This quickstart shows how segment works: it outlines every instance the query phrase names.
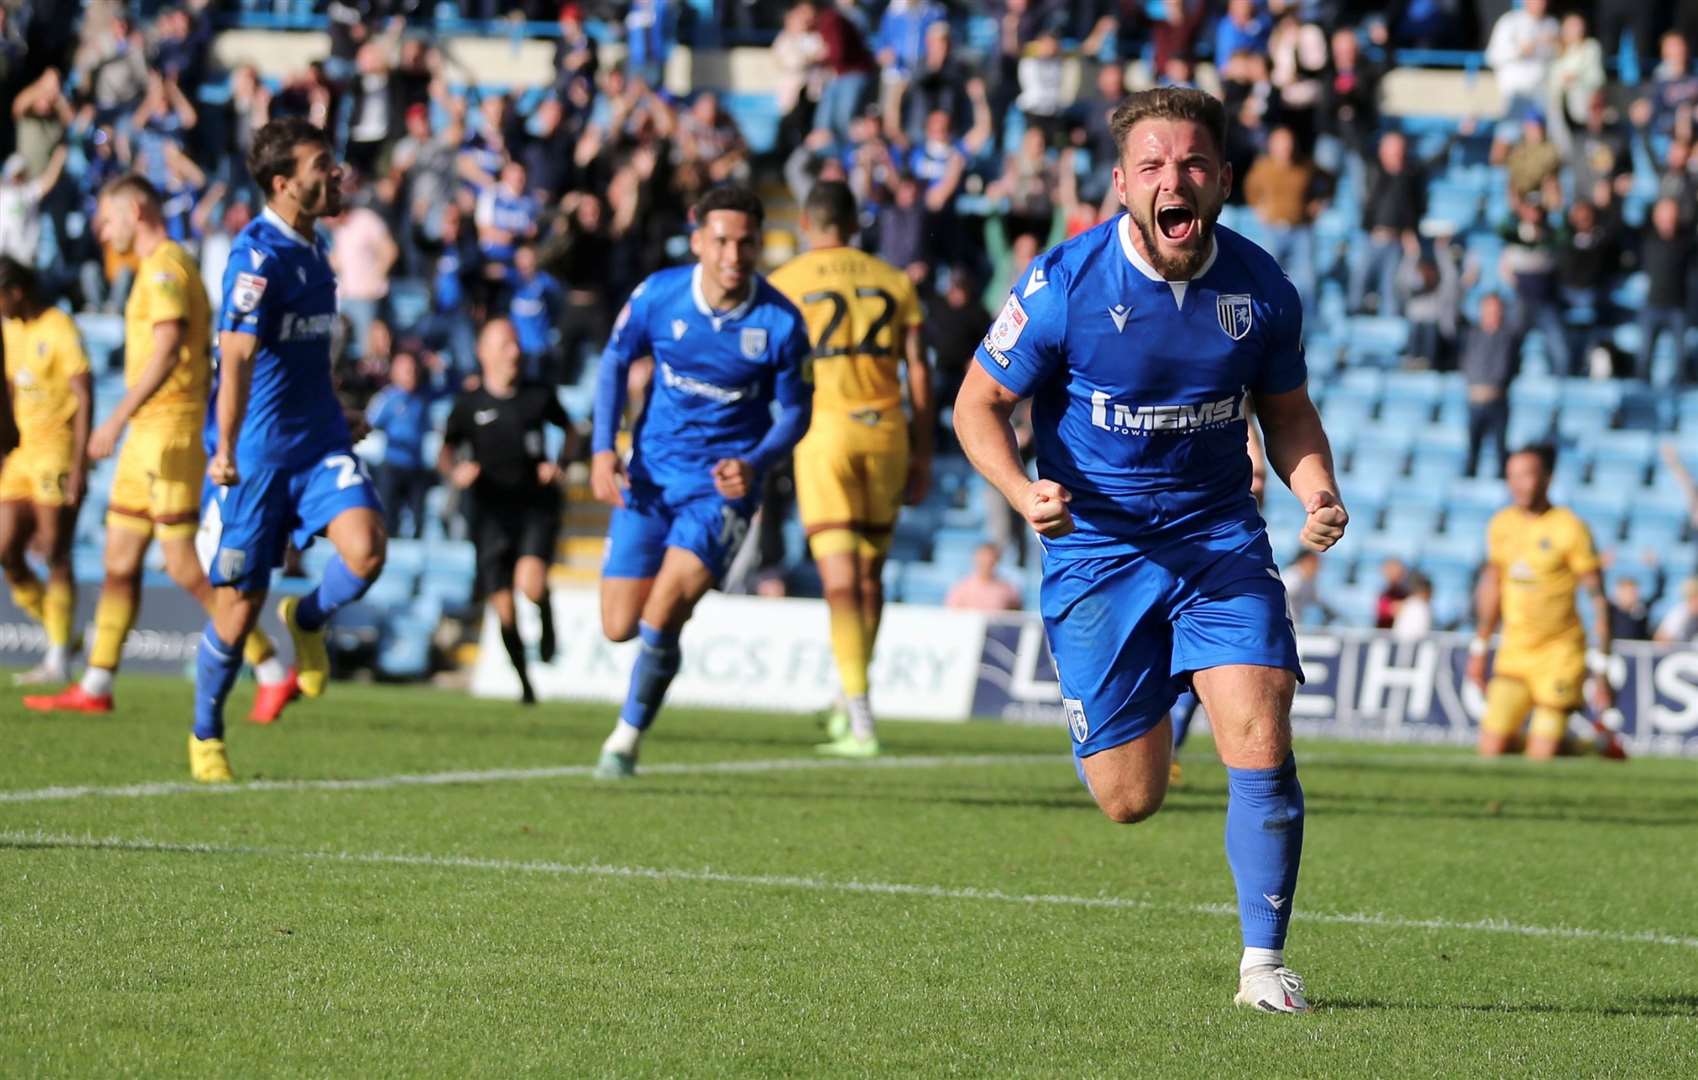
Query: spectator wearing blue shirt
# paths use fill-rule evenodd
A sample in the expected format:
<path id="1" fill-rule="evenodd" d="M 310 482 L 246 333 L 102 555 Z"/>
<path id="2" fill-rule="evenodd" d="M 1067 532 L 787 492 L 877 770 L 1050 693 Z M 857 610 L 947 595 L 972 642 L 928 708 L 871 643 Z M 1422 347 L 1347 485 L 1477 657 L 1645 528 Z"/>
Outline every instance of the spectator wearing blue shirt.
<path id="1" fill-rule="evenodd" d="M 515 251 L 514 270 L 509 280 L 510 292 L 508 315 L 513 325 L 520 348 L 523 370 L 528 380 L 557 384 L 561 375 L 557 331 L 563 296 L 560 284 L 551 274 L 538 269 L 536 251 L 530 243 L 522 243 Z"/>
<path id="2" fill-rule="evenodd" d="M 1229 0 L 1226 11 L 1216 25 L 1214 44 L 1214 61 L 1217 66 L 1222 65 L 1235 54 L 1241 52 L 1265 54 L 1271 30 L 1271 23 L 1256 0 Z"/>
<path id="3" fill-rule="evenodd" d="M 510 269 L 517 245 L 535 238 L 539 208 L 536 200 L 529 190 L 527 173 L 523 163 L 509 160 L 501 169 L 499 183 L 485 190 L 478 200 L 475 213 L 480 251 L 485 262 Z"/>
<path id="4" fill-rule="evenodd" d="M 941 5 L 927 0 L 891 0 L 880 21 L 874 44 L 880 67 L 889 79 L 904 81 L 923 65 L 926 49 L 926 37 L 933 25 L 946 22 L 947 16 Z"/>
<path id="5" fill-rule="evenodd" d="M 430 407 L 435 395 L 433 388 L 421 379 L 418 358 L 411 352 L 399 351 L 390 360 L 390 384 L 377 392 L 368 404 L 367 419 L 373 430 L 384 432 L 386 439 L 383 463 L 377 468 L 375 478 L 383 505 L 388 535 L 420 537 L 423 531 L 425 495 L 436 479 L 435 470 L 424 465 L 423 441 L 431 426 Z M 403 534 L 401 525 L 403 507 L 410 513 L 410 532 Z"/>
<path id="6" fill-rule="evenodd" d="M 633 0 L 624 20 L 628 50 L 627 61 L 631 74 L 651 87 L 658 88 L 663 84 L 665 67 L 672 46 L 673 16 L 671 0 Z"/>
<path id="7" fill-rule="evenodd" d="M 434 349 L 448 351 L 450 369 L 457 374 L 469 374 L 475 370 L 475 332 L 467 311 L 469 300 L 468 275 L 476 275 L 479 265 L 477 249 L 457 204 L 449 203 L 442 210 L 437 236 L 421 238 L 421 244 L 435 251 L 431 272 L 432 310 L 417 330 Z"/>

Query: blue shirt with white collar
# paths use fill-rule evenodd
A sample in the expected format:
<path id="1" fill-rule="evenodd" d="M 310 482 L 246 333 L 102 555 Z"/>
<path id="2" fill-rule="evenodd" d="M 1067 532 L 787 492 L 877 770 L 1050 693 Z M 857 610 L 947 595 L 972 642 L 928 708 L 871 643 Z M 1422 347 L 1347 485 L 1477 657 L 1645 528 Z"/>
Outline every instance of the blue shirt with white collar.
<path id="1" fill-rule="evenodd" d="M 811 410 L 810 347 L 803 318 L 785 297 L 757 275 L 748 298 L 736 308 L 722 313 L 711 309 L 701 293 L 699 265 L 660 270 L 640 284 L 619 316 L 601 360 L 594 411 L 593 450 L 613 450 L 623 410 L 627 371 L 634 360 L 651 355 L 656 363 L 646 406 L 634 432 L 630 474 L 633 482 L 649 482 L 672 493 L 711 489 L 711 467 L 722 458 L 743 458 L 760 471 L 789 450 L 805 431 Z"/>
<path id="2" fill-rule="evenodd" d="M 223 297 L 217 322 L 218 331 L 251 335 L 257 339 L 246 412 L 236 445 L 237 469 L 245 474 L 257 469 L 305 467 L 352 445 L 350 432 L 331 378 L 331 335 L 337 312 L 337 285 L 324 236 L 304 237 L 268 208 L 234 239 L 223 281 Z M 216 370 L 205 429 L 208 454 L 216 449 L 219 374 Z"/>
<path id="3" fill-rule="evenodd" d="M 1039 256 L 1015 287 L 975 356 L 981 367 L 1009 391 L 1033 399 L 1034 440 L 1039 474 L 1069 490 L 1075 531 L 1044 544 L 1052 557 L 1086 557 L 1145 551 L 1173 542 L 1263 526 L 1249 491 L 1251 466 L 1246 450 L 1249 396 L 1293 391 L 1306 383 L 1299 295 L 1271 256 L 1244 237 L 1216 225 L 1214 250 L 1200 272 L 1188 281 L 1165 281 L 1133 248 L 1130 217 L 1124 213 Z"/>

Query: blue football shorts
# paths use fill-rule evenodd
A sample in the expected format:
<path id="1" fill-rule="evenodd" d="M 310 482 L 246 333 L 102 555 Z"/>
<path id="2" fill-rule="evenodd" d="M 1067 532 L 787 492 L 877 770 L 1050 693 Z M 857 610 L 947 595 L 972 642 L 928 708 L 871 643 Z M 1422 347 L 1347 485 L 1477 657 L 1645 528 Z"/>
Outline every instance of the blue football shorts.
<path id="1" fill-rule="evenodd" d="M 203 486 L 201 521 L 195 544 L 208 579 L 214 586 L 233 586 L 245 592 L 264 591 L 269 585 L 271 571 L 282 564 L 288 539 L 303 551 L 342 512 L 360 507 L 382 513 L 382 504 L 363 463 L 350 451 L 337 451 L 306 467 L 257 469 L 242 475 L 238 484 L 224 488 L 207 481 Z"/>
<path id="2" fill-rule="evenodd" d="M 1041 608 L 1064 700 L 1064 710 L 1077 758 L 1128 743 L 1158 726 L 1196 671 L 1227 665 L 1258 665 L 1288 669 L 1302 679 L 1286 597 L 1265 532 L 1258 524 L 1140 552 L 1095 557 L 1045 560 Z"/>
<path id="3" fill-rule="evenodd" d="M 711 488 L 696 486 L 686 489 L 667 489 L 634 477 L 625 493 L 625 507 L 615 509 L 611 516 L 602 571 L 604 577 L 642 579 L 657 575 L 667 548 L 680 548 L 697 556 L 717 582 L 742 543 L 755 508 L 754 496 L 729 501 Z"/>

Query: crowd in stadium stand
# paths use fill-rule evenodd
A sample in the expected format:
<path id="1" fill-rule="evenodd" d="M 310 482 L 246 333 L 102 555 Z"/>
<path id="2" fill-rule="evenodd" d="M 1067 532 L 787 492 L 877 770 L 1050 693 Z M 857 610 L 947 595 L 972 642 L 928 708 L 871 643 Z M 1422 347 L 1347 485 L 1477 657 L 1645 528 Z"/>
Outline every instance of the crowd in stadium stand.
<path id="1" fill-rule="evenodd" d="M 1407 319 L 1404 366 L 1461 372 L 1468 383 L 1468 474 L 1493 475 L 1507 447 L 1510 391 L 1531 333 L 1539 337 L 1552 372 L 1689 384 L 1698 183 L 1693 155 L 1698 6 L 1598 1 L 1550 9 L 1545 0 L 1369 4 L 1328 0 L 1005 0 L 983 4 L 846 0 L 587 3 L 394 0 L 187 0 L 182 4 L 89 2 L 75 21 L 44 0 L 0 0 L 0 79 L 13 103 L 0 136 L 0 249 L 43 268 L 63 301 L 80 311 L 121 311 L 131 266 L 95 245 L 87 225 L 100 184 L 127 169 L 143 173 L 164 192 L 171 234 L 196 251 L 215 300 L 229 244 L 259 205 L 242 160 L 254 131 L 270 117 L 303 116 L 333 132 L 346 166 L 350 210 L 331 226 L 344 323 L 336 370 L 347 404 L 388 436 L 383 481 L 396 523 L 416 536 L 435 465 L 423 455 L 434 400 L 470 378 L 478 320 L 505 313 L 517 326 L 530 377 L 563 386 L 581 383 L 627 293 L 649 272 L 687 257 L 685 209 L 703 189 L 729 179 L 780 179 L 797 200 L 821 177 L 846 179 L 863 209 L 861 243 L 910 273 L 927 298 L 927 335 L 944 401 L 950 400 L 1000 292 L 1039 250 L 1112 215 L 1110 110 L 1138 77 L 1217 88 L 1228 105 L 1235 202 L 1315 312 L 1326 274 L 1342 285 L 1348 311 Z M 1496 76 L 1502 107 L 1423 141 L 1379 113 L 1390 49 L 1475 49 Z M 755 148 L 714 87 L 676 96 L 663 77 L 674 42 L 745 40 L 769 42 L 781 120 L 770 146 Z M 497 18 L 552 23 L 555 81 L 541 92 L 471 84 L 453 59 L 443 20 Z M 1507 176 L 1496 266 L 1485 267 L 1428 206 L 1433 177 L 1459 145 L 1473 147 Z M 220 21 L 243 15 L 327 16 L 329 53 L 283 79 L 213 62 L 211 44 Z M 1360 215 L 1343 259 L 1320 250 L 1319 220 L 1347 184 Z M 1643 221 L 1626 209 L 1637 178 L 1656 187 Z M 1631 308 L 1618 301 L 1624 279 L 1640 271 L 1647 287 Z M 986 531 L 1001 543 L 1020 533 L 993 510 Z M 1636 323 L 1637 350 L 1622 350 L 1611 331 Z M 1652 365 L 1662 339 L 1674 341 L 1674 368 Z M 1332 613 L 1308 585 L 1303 607 Z"/>

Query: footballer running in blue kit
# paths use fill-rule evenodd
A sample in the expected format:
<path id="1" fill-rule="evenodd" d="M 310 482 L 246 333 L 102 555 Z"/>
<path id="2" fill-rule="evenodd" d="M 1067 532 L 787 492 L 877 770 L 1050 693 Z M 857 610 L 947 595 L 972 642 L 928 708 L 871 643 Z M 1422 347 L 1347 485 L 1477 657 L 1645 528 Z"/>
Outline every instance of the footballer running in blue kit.
<path id="1" fill-rule="evenodd" d="M 198 647 L 194 729 L 189 740 L 191 771 L 196 780 L 214 782 L 232 779 L 223 741 L 224 704 L 242 664 L 242 642 L 258 618 L 274 568 L 281 564 L 289 540 L 302 549 L 323 533 L 337 550 L 315 591 L 282 601 L 278 614 L 293 638 L 300 689 L 308 698 L 323 695 L 329 672 L 323 630 L 333 612 L 363 595 L 382 569 L 386 543 L 380 499 L 353 449 L 350 431 L 330 377 L 330 335 L 336 316 L 336 281 L 315 223 L 340 212 L 340 174 L 326 133 L 301 119 L 288 118 L 268 123 L 255 134 L 248 169 L 265 196 L 266 208 L 233 242 L 223 284 L 224 299 L 217 319 L 219 359 L 206 428 L 208 463 L 197 549 L 214 590 L 213 614 Z"/>
<path id="2" fill-rule="evenodd" d="M 789 454 L 808 428 L 812 405 L 810 346 L 803 317 L 784 296 L 754 272 L 764 218 L 762 203 L 747 187 L 727 186 L 707 191 L 692 210 L 694 265 L 659 271 L 640 284 L 620 314 L 600 364 L 594 408 L 592 486 L 596 498 L 613 507 L 602 573 L 601 610 L 604 633 L 613 642 L 642 639 L 625 705 L 601 752 L 595 775 L 614 780 L 633 775 L 640 738 L 652 722 L 681 663 L 680 635 L 695 606 L 718 579 L 746 533 L 766 469 Z M 632 362 L 652 356 L 655 369 L 646 403 L 633 431 L 629 465 L 615 448 Z"/>
<path id="3" fill-rule="evenodd" d="M 1169 712 L 1181 687 L 1193 687 L 1207 712 L 1228 778 L 1226 849 L 1238 896 L 1243 943 L 1237 1002 L 1271 1012 L 1307 1012 L 1303 982 L 1286 966 L 1283 952 L 1302 846 L 1304 805 L 1291 746 L 1289 711 L 1300 669 L 1284 591 L 1251 489 L 1246 423 L 1251 401 L 1264 433 L 1267 461 L 1309 511 L 1301 539 L 1320 550 L 1338 541 L 1346 524 L 1325 434 L 1307 392 L 1298 293 L 1268 253 L 1215 223 L 1232 181 L 1223 157 L 1225 114 L 1221 102 L 1195 89 L 1164 88 L 1132 94 L 1115 111 L 1110 127 L 1120 151 L 1112 182 L 1126 212 L 1038 257 L 1017 284 L 980 348 L 956 402 L 955 427 L 969 458 L 1044 539 L 1042 609 L 1080 776 L 1107 817 L 1128 824 L 1155 814 L 1167 790 L 1172 747 Z M 1039 480 L 1030 480 L 1021 466 L 1008 416 L 1030 396 Z"/>

